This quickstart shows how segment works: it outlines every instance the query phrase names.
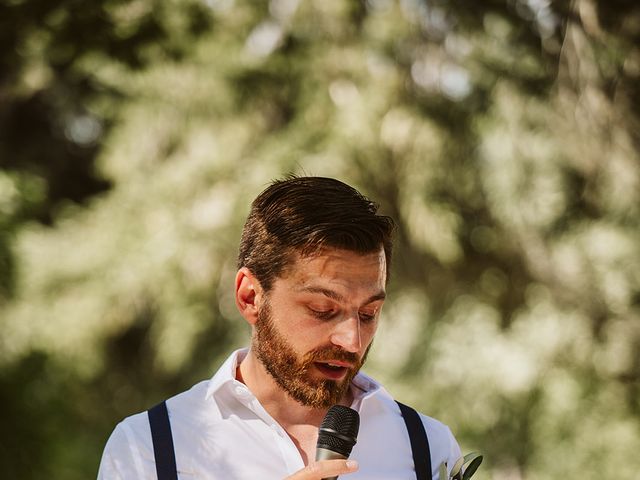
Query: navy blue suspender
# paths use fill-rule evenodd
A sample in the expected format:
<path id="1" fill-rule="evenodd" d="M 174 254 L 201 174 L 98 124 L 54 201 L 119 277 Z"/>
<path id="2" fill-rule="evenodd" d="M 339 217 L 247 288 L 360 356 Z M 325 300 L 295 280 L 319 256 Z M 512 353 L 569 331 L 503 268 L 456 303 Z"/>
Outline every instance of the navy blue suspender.
<path id="1" fill-rule="evenodd" d="M 170 422 L 166 405 L 164 401 L 149 410 L 148 414 L 151 430 L 152 439 L 158 480 L 177 480 L 177 471 L 174 448 L 172 437 Z"/>
<path id="2" fill-rule="evenodd" d="M 148 410 L 158 480 L 177 480 L 177 471 L 170 422 L 165 401 Z M 431 459 L 428 438 L 419 415 L 414 409 L 399 402 L 395 402 L 399 405 L 409 435 L 417 480 L 431 480 Z"/>
<path id="3" fill-rule="evenodd" d="M 432 473 L 430 449 L 427 435 L 422 421 L 418 413 L 413 408 L 396 401 L 400 408 L 409 435 L 417 480 L 432 480 Z"/>

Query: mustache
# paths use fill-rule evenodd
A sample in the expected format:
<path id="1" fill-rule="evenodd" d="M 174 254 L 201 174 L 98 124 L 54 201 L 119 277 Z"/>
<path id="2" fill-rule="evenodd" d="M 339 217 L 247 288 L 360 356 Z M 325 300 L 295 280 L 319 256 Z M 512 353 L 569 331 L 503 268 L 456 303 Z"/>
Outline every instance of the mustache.
<path id="1" fill-rule="evenodd" d="M 361 365 L 361 361 L 357 354 L 353 352 L 349 352 L 338 347 L 332 346 L 320 347 L 309 352 L 304 357 L 303 364 L 308 365 L 314 362 L 330 360 L 336 360 L 348 362 L 357 368 Z"/>

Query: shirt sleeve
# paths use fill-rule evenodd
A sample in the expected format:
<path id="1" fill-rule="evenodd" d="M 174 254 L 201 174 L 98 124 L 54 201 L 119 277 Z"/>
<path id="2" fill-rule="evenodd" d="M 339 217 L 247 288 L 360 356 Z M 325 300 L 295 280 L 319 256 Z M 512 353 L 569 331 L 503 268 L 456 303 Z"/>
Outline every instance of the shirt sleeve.
<path id="1" fill-rule="evenodd" d="M 423 423 L 429 439 L 431 454 L 433 478 L 439 480 L 448 480 L 439 478 L 439 472 L 440 466 L 444 461 L 447 466 L 447 471 L 451 472 L 456 463 L 462 456 L 461 450 L 454 436 L 448 426 L 432 418 L 422 415 Z"/>
<path id="2" fill-rule="evenodd" d="M 458 460 L 462 457 L 462 453 L 460 448 L 455 438 L 452 433 L 448 427 L 446 427 L 447 434 L 449 442 L 448 441 L 449 445 L 447 457 L 447 472 L 450 473 L 453 468 Z M 439 469 L 439 464 L 435 467 Z"/>
<path id="3" fill-rule="evenodd" d="M 133 441 L 129 426 L 123 423 L 119 423 L 116 427 L 110 437 L 105 447 L 98 472 L 98 480 L 132 480 L 145 478 L 141 466 L 141 459 L 136 446 Z"/>

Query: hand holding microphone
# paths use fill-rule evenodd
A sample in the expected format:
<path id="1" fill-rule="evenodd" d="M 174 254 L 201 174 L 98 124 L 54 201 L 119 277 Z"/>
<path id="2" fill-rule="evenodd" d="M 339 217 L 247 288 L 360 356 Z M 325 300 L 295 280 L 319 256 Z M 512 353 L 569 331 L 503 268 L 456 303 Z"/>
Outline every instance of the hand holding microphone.
<path id="1" fill-rule="evenodd" d="M 357 470 L 357 462 L 347 460 L 356 442 L 359 428 L 359 414 L 351 408 L 335 404 L 327 413 L 320 426 L 316 450 L 316 463 L 311 464 L 287 479 L 288 480 L 336 480 L 338 475 L 351 473 Z"/>

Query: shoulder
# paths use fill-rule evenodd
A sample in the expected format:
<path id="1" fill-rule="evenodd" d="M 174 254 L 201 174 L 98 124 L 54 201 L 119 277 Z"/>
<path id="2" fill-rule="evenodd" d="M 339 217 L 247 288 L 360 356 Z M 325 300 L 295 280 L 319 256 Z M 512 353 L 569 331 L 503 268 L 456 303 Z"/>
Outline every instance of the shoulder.
<path id="1" fill-rule="evenodd" d="M 442 422 L 432 417 L 422 413 L 409 406 L 411 408 L 416 411 L 427 436 L 432 462 L 432 469 L 436 470 L 443 461 L 451 468 L 461 456 L 461 450 L 450 428 Z M 403 415 L 399 404 L 382 388 L 376 399 L 387 418 L 391 420 L 395 425 L 395 429 L 401 429 L 407 445 L 409 436 Z"/>
<path id="2" fill-rule="evenodd" d="M 409 432 L 399 405 L 389 393 L 380 384 L 369 383 L 373 388 L 364 391 L 359 408 L 361 421 L 359 436 L 352 455 L 360 464 L 359 474 L 354 474 L 354 479 L 361 478 L 368 480 L 390 478 L 415 478 L 415 468 Z M 443 423 L 429 416 L 419 413 L 414 419 L 422 424 L 428 440 L 432 469 L 436 479 L 439 465 L 444 462 L 452 466 L 460 456 L 460 449 L 450 429 Z M 366 385 L 362 380 L 360 386 Z"/>
<path id="3" fill-rule="evenodd" d="M 102 456 L 98 478 L 102 479 L 121 478 L 144 478 L 148 473 L 150 468 L 154 468 L 154 454 L 148 415 L 146 411 L 129 416 L 121 421 L 115 428 L 109 437 Z M 166 401 L 172 427 L 176 425 L 190 424 L 193 417 L 199 415 L 197 405 L 204 402 L 208 382 L 204 381 L 197 384 L 190 389 L 171 398 Z"/>
<path id="4" fill-rule="evenodd" d="M 152 449 L 149 424 L 145 413 L 139 413 L 124 420 L 117 425 L 111 434 L 104 449 L 99 469 L 98 479 L 127 478 L 144 478 L 144 464 L 152 455 Z"/>
<path id="5" fill-rule="evenodd" d="M 410 405 L 405 405 L 416 412 L 422 423 L 428 438 L 430 447 L 432 452 L 432 456 L 436 457 L 435 453 L 439 453 L 446 454 L 447 458 L 451 454 L 459 455 L 460 450 L 457 442 L 449 427 L 442 422 L 417 410 Z M 390 414 L 396 415 L 396 421 L 402 420 L 403 424 L 405 421 L 399 403 L 395 400 L 385 391 L 383 394 L 383 401 Z M 439 454 L 437 457 L 443 456 Z"/>
<path id="6" fill-rule="evenodd" d="M 172 423 L 178 423 L 189 422 L 190 417 L 197 416 L 204 407 L 206 403 L 206 396 L 208 381 L 202 381 L 189 389 L 170 398 L 165 401 L 167 406 L 169 417 Z M 134 440 L 138 440 L 142 437 L 146 438 L 150 438 L 150 430 L 147 410 L 130 416 L 124 419 L 116 428 L 116 430 L 121 429 L 126 433 Z"/>

